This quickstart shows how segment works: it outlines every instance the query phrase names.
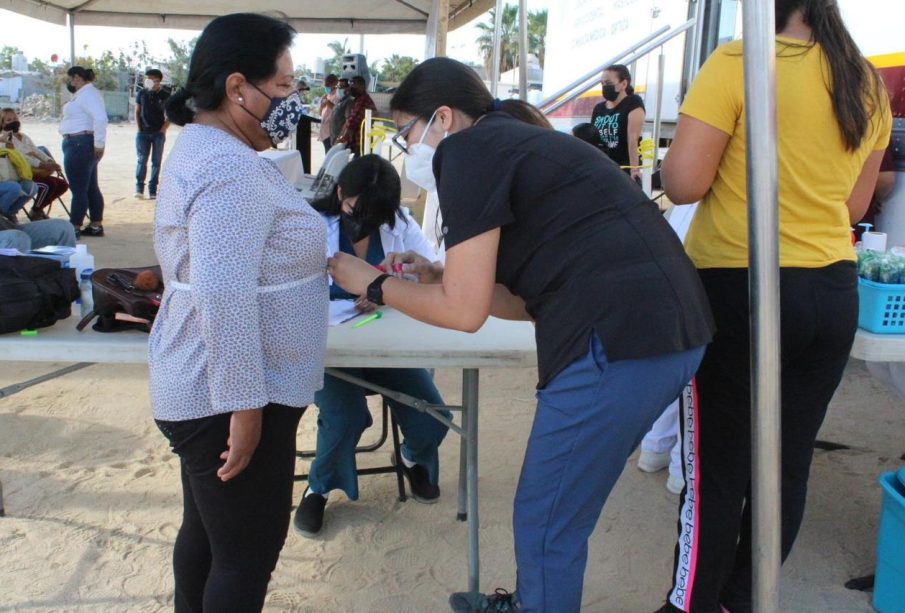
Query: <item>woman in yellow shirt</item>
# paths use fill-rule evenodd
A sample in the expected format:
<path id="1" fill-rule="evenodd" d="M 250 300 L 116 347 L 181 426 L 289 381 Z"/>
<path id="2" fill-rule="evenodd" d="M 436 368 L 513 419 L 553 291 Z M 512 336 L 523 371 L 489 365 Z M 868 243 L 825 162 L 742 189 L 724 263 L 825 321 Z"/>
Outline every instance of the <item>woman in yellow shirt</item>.
<path id="1" fill-rule="evenodd" d="M 889 104 L 879 76 L 859 52 L 844 25 L 835 0 L 776 0 L 776 67 L 778 138 L 782 386 L 782 556 L 788 556 L 802 521 L 814 442 L 829 402 L 841 378 L 856 331 L 858 315 L 856 259 L 850 241 L 850 225 L 858 221 L 867 208 L 891 127 Z M 674 203 L 701 202 L 685 243 L 705 286 L 718 328 L 695 379 L 697 400 L 682 417 L 683 460 L 686 483 L 679 515 L 679 535 L 672 587 L 663 611 L 751 611 L 751 550 L 750 393 L 746 155 L 742 40 L 717 48 L 699 73 L 682 107 L 675 139 L 662 167 L 662 180 L 667 194 Z"/>

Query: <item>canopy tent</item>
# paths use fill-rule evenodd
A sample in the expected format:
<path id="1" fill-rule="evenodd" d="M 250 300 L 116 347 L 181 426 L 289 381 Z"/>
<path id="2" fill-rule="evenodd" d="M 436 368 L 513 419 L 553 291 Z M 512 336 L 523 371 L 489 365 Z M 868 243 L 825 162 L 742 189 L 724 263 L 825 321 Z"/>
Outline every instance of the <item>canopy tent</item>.
<path id="1" fill-rule="evenodd" d="M 307 33 L 391 34 L 426 34 L 431 13 L 442 5 L 447 5 L 449 30 L 453 30 L 489 10 L 494 5 L 492 0 L 267 0 L 251 3 L 246 0 L 198 0 L 188 3 L 183 0 L 0 0 L 0 8 L 60 25 L 72 23 L 76 25 L 183 29 L 200 30 L 213 18 L 225 14 L 244 11 L 271 12 L 285 18 L 297 31 Z"/>

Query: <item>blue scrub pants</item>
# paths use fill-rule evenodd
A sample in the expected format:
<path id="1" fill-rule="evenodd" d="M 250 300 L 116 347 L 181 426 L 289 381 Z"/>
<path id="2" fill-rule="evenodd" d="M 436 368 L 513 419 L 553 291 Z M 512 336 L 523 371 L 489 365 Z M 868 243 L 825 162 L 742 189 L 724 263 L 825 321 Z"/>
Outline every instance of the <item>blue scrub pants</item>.
<path id="1" fill-rule="evenodd" d="M 577 613 L 580 609 L 589 538 L 594 529 L 608 495 L 622 472 L 627 459 L 668 404 L 674 400 L 693 376 L 703 356 L 705 347 L 643 359 L 608 362 L 602 345 L 597 335 L 592 332 L 587 355 L 573 362 L 537 394 L 538 404 L 514 503 L 514 538 L 518 572 L 517 589 L 523 613 Z"/>
<path id="2" fill-rule="evenodd" d="M 316 454 L 309 472 L 309 487 L 313 492 L 325 495 L 335 489 L 342 489 L 352 501 L 359 497 L 355 449 L 365 429 L 373 424 L 367 405 L 366 389 L 325 374 L 324 388 L 315 394 L 315 403 L 319 409 Z M 389 405 L 404 437 L 401 452 L 406 459 L 427 468 L 432 485 L 437 483 L 439 470 L 438 448 L 449 428 L 431 416 L 389 399 Z M 442 404 L 442 399 L 428 371 L 423 369 L 396 369 L 350 368 L 342 371 L 380 386 L 416 397 L 433 404 Z M 450 412 L 442 411 L 449 418 Z"/>

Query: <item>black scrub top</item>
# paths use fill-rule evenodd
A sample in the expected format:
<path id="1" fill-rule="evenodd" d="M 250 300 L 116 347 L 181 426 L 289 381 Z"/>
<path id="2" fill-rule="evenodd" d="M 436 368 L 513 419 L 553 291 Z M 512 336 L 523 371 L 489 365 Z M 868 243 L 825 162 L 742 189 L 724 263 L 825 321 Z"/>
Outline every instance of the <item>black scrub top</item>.
<path id="1" fill-rule="evenodd" d="M 501 111 L 484 115 L 474 126 L 449 136 L 439 144 L 433 161 L 443 222 L 442 231 L 447 252 L 464 241 L 498 227 L 501 231 L 495 280 L 526 301 L 527 310 L 535 321 L 541 389 L 569 364 L 588 353 L 591 331 L 598 333 L 609 361 L 645 358 L 706 345 L 715 330 L 707 299 L 696 271 L 675 234 L 652 201 L 600 151 L 575 137 L 518 121 Z"/>

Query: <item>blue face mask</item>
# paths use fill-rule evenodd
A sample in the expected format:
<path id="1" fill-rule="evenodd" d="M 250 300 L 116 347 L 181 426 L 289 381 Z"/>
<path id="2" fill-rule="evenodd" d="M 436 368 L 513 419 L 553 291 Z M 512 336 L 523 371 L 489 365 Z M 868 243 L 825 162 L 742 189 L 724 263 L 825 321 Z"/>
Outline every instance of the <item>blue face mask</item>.
<path id="1" fill-rule="evenodd" d="M 328 94 L 328 95 L 333 93 L 334 89 L 333 87 L 326 87 L 326 94 Z"/>
<path id="2" fill-rule="evenodd" d="M 255 85 L 249 82 L 255 89 L 270 100 L 270 107 L 263 118 L 259 118 L 243 106 L 247 113 L 259 120 L 261 126 L 270 138 L 274 146 L 287 139 L 296 129 L 303 113 L 301 99 L 297 91 L 286 97 L 272 97 L 268 95 Z"/>

